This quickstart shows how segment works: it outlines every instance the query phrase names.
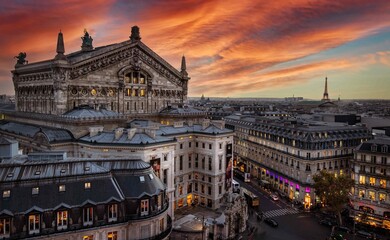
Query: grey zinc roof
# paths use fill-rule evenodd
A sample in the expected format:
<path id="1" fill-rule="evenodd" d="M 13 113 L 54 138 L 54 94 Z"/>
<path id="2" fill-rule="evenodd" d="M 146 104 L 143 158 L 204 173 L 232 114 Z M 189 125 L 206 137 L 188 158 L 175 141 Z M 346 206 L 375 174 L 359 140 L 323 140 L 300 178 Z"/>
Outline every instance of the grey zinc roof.
<path id="1" fill-rule="evenodd" d="M 114 117 L 119 116 L 119 114 L 115 112 L 109 110 L 103 109 L 97 110 L 87 107 L 80 107 L 67 112 L 62 115 L 73 117 L 76 118 L 90 118 L 109 117 Z"/>
<path id="2" fill-rule="evenodd" d="M 54 128 L 39 126 L 37 126 L 29 124 L 13 122 L 4 121 L 0 121 L 0 129 L 7 132 L 14 133 L 24 136 L 32 138 L 39 132 L 41 132 L 46 135 L 49 141 L 61 141 L 72 140 L 73 138 L 72 134 L 67 130 L 58 128 Z"/>
<path id="3" fill-rule="evenodd" d="M 128 139 L 128 136 L 126 132 L 122 134 L 121 138 L 115 139 L 115 133 L 113 132 L 103 132 L 91 137 L 90 135 L 80 138 L 80 141 L 91 142 L 91 143 L 110 144 L 132 144 L 136 145 L 143 144 L 147 144 L 160 143 L 173 141 L 173 138 L 166 137 L 157 135 L 156 136 L 155 138 L 151 138 L 151 137 L 144 133 L 135 133 L 135 135 L 130 139 Z"/>
<path id="4" fill-rule="evenodd" d="M 152 196 L 157 194 L 165 190 L 165 187 L 159 179 L 154 173 L 152 169 L 151 170 L 136 175 L 130 176 L 122 174 L 115 174 L 115 178 L 117 181 L 124 195 L 128 198 L 139 198 L 146 195 Z M 144 176 L 144 181 L 141 183 L 140 176 Z M 152 173 L 153 179 L 148 175 Z"/>
<path id="5" fill-rule="evenodd" d="M 102 204 L 112 201 L 121 201 L 126 198 L 137 198 L 147 195 L 152 196 L 164 191 L 165 187 L 160 180 L 155 174 L 149 163 L 139 160 L 124 160 L 126 159 L 114 160 L 97 159 L 93 160 L 71 160 L 67 161 L 38 163 L 29 161 L 23 163 L 5 164 L 0 164 L 0 193 L 4 190 L 11 190 L 10 197 L 0 198 L 0 213 L 14 214 L 19 213 L 25 214 L 31 211 L 41 211 L 54 210 L 60 208 L 70 208 L 83 206 L 87 204 Z M 42 178 L 45 176 L 46 180 L 41 180 L 34 176 L 38 169 Z M 32 195 L 32 189 L 39 186 L 39 193 L 36 195 Z M 90 189 L 85 189 L 84 184 L 86 181 L 91 183 Z M 59 193 L 59 185 L 65 185 L 65 191 Z M 13 173 L 12 179 L 7 179 L 8 173 Z M 84 167 L 90 167 L 87 174 Z M 141 175 L 145 181 L 141 181 Z"/>
<path id="6" fill-rule="evenodd" d="M 160 127 L 160 129 L 156 131 L 156 134 L 161 135 L 173 135 L 177 134 L 194 133 L 216 134 L 218 134 L 233 133 L 231 132 L 233 131 L 225 128 L 221 129 L 211 124 L 206 128 L 205 129 L 200 125 L 192 125 L 194 126 L 183 125 L 183 127 L 165 126 Z"/>
<path id="7" fill-rule="evenodd" d="M 17 141 L 5 138 L 1 136 L 0 137 L 0 145 L 11 145 L 9 144 L 17 143 Z"/>
<path id="8" fill-rule="evenodd" d="M 58 177 L 71 176 L 86 175 L 91 174 L 108 173 L 108 170 L 97 165 L 92 163 L 83 161 L 77 162 L 50 162 L 44 161 L 40 162 L 34 161 L 28 161 L 23 165 L 11 165 L 11 167 L 4 168 L 0 168 L 0 182 L 9 182 L 17 179 L 20 180 L 24 180 L 45 179 Z"/>
<path id="9" fill-rule="evenodd" d="M 118 200 L 122 199 L 121 195 L 118 191 L 112 178 L 108 174 L 103 177 L 92 177 L 79 179 L 75 181 L 66 180 L 60 181 L 56 184 L 51 183 L 47 184 L 43 183 L 37 184 L 32 183 L 20 185 L 16 187 L 12 187 L 10 197 L 0 199 L 1 210 L 6 209 L 14 213 L 25 213 L 34 209 L 34 208 L 45 210 L 54 209 L 63 206 L 76 207 L 85 205 L 87 203 L 94 203 L 96 204 L 108 202 L 114 198 Z M 39 193 L 36 195 L 32 195 L 32 187 L 39 187 Z M 65 191 L 60 193 L 58 189 L 61 184 L 65 184 Z M 86 190 L 84 187 L 85 182 L 91 182 L 91 188 Z"/>
<path id="10" fill-rule="evenodd" d="M 169 107 L 160 111 L 161 114 L 181 115 L 186 114 L 206 114 L 206 112 L 195 108 L 189 107 L 183 107 L 185 108 L 177 107 L 178 108 L 173 107 Z"/>

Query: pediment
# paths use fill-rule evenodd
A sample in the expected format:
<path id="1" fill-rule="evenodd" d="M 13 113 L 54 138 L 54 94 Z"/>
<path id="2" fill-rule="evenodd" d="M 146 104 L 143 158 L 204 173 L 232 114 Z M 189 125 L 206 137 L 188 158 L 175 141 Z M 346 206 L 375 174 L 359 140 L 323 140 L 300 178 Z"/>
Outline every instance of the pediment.
<path id="1" fill-rule="evenodd" d="M 72 67 L 70 73 L 70 79 L 76 79 L 82 76 L 88 75 L 89 73 L 111 67 L 123 62 L 127 62 L 128 66 L 137 70 L 145 64 L 163 76 L 177 86 L 183 86 L 182 74 L 157 54 L 141 42 L 136 43 L 122 44 L 115 48 L 108 48 L 107 51 L 97 55 L 91 54 L 88 58 L 88 55 L 80 61 L 74 62 L 72 63 Z"/>

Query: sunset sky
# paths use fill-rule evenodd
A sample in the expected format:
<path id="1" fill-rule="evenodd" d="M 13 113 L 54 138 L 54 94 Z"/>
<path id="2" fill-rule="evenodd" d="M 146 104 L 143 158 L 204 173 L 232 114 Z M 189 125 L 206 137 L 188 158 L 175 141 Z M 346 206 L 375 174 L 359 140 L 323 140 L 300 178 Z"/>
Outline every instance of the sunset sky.
<path id="1" fill-rule="evenodd" d="M 22 51 L 27 53 L 29 63 L 54 58 L 58 33 L 61 29 L 64 35 L 66 54 L 79 50 L 84 28 L 92 35 L 94 47 L 129 40 L 131 26 L 136 25 L 140 27 L 142 41 L 176 68 L 180 68 L 181 55 L 185 54 L 187 61 L 187 70 L 191 78 L 189 88 L 189 97 L 198 97 L 203 94 L 207 97 L 274 97 L 301 96 L 305 98 L 321 99 L 324 87 L 324 78 L 328 77 L 329 97 L 333 99 L 368 99 L 375 98 L 390 99 L 390 0 L 344 0 L 340 1 L 328 0 L 280 0 L 276 1 L 244 0 L 237 1 L 223 0 L 218 1 L 210 0 L 99 0 L 79 1 L 73 0 L 51 1 L 25 0 L 0 0 L 0 94 L 14 94 L 11 71 L 16 63 L 15 55 Z"/>

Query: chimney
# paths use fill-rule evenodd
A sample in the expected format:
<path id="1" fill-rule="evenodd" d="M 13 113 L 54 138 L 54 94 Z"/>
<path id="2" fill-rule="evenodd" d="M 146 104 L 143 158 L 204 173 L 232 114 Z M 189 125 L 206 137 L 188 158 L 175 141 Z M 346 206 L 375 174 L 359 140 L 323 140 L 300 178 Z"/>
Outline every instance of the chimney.
<path id="1" fill-rule="evenodd" d="M 135 128 L 129 128 L 131 129 L 127 129 L 128 139 L 131 140 L 134 136 L 137 131 L 137 129 Z"/>
<path id="2" fill-rule="evenodd" d="M 101 132 L 103 131 L 104 127 L 102 126 L 92 126 L 94 127 L 89 127 L 89 136 L 92 137 L 97 135 Z"/>
<path id="3" fill-rule="evenodd" d="M 151 128 L 147 128 L 149 129 L 145 129 L 145 133 L 150 137 L 153 139 L 155 139 L 156 135 L 156 130 Z"/>
<path id="4" fill-rule="evenodd" d="M 202 122 L 202 130 L 207 129 L 205 128 L 209 127 L 210 123 L 210 120 L 208 119 L 204 119 Z"/>
<path id="5" fill-rule="evenodd" d="M 225 127 L 225 121 L 223 120 L 215 120 L 211 122 L 214 123 L 212 124 L 220 129 L 224 129 Z"/>
<path id="6" fill-rule="evenodd" d="M 123 133 L 123 128 L 118 128 L 116 129 L 115 130 L 115 138 L 116 140 L 120 139 Z"/>
<path id="7" fill-rule="evenodd" d="M 173 126 L 175 127 L 173 128 L 183 127 L 183 121 L 175 121 Z"/>

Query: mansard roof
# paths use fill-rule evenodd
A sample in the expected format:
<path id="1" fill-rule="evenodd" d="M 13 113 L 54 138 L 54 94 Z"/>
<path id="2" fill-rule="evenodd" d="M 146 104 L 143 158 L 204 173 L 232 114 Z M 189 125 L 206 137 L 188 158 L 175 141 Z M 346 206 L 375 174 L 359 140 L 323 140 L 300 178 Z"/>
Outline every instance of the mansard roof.
<path id="1" fill-rule="evenodd" d="M 92 108 L 88 106 L 79 106 L 63 114 L 63 115 L 75 118 L 91 118 L 110 117 L 115 117 L 119 116 L 119 114 L 113 111 L 112 111 L 102 108 L 98 110 Z"/>
<path id="2" fill-rule="evenodd" d="M 94 136 L 87 135 L 79 139 L 80 141 L 85 142 L 96 144 L 117 144 L 134 145 L 151 144 L 166 143 L 174 141 L 174 139 L 173 138 L 165 137 L 160 135 L 156 135 L 154 139 L 148 135 L 144 133 L 135 133 L 130 140 L 128 137 L 127 133 L 123 133 L 117 140 L 115 137 L 115 132 L 101 132 Z"/>
<path id="3" fill-rule="evenodd" d="M 213 135 L 220 134 L 233 133 L 233 131 L 229 129 L 216 127 L 216 126 L 211 123 L 210 125 L 204 128 L 203 127 L 202 125 L 191 125 L 193 126 L 185 125 L 181 126 L 183 127 L 167 126 L 161 126 L 159 130 L 156 131 L 156 134 L 168 136 L 172 135 L 181 134 L 195 133 L 204 134 L 209 134 Z"/>
<path id="4" fill-rule="evenodd" d="M 364 142 L 358 146 L 356 150 L 359 151 L 370 152 L 373 154 L 390 154 L 390 138 L 377 138 L 379 139 L 374 139 Z"/>
<path id="5" fill-rule="evenodd" d="M 32 138 L 38 133 L 42 133 L 46 136 L 48 141 L 50 142 L 57 141 L 69 141 L 73 139 L 73 135 L 69 131 L 64 129 L 47 127 L 43 126 L 39 126 L 25 123 L 11 122 L 5 120 L 1 120 L 0 123 L 0 130 L 5 131 L 11 133 L 13 133 L 27 137 Z"/>
<path id="6" fill-rule="evenodd" d="M 39 162 L 33 161 L 18 162 L 3 164 L 0 163 L 0 192 L 6 190 L 10 190 L 10 196 L 0 198 L 0 214 L 25 214 L 31 211 L 40 211 L 57 210 L 61 208 L 66 208 L 81 207 L 87 205 L 105 204 L 112 201 L 121 201 L 127 198 L 134 199 L 138 199 L 144 196 L 153 196 L 159 194 L 165 190 L 165 187 L 156 175 L 149 164 L 141 160 L 118 159 L 114 160 L 98 159 L 90 159 L 86 160 L 78 159 L 71 159 L 64 161 Z M 33 195 L 31 189 L 39 186 L 38 194 Z M 43 177 L 39 179 L 35 177 L 37 169 L 40 169 L 40 173 Z M 65 191 L 59 192 L 59 185 L 65 185 Z M 90 188 L 85 189 L 85 182 L 90 182 Z"/>

